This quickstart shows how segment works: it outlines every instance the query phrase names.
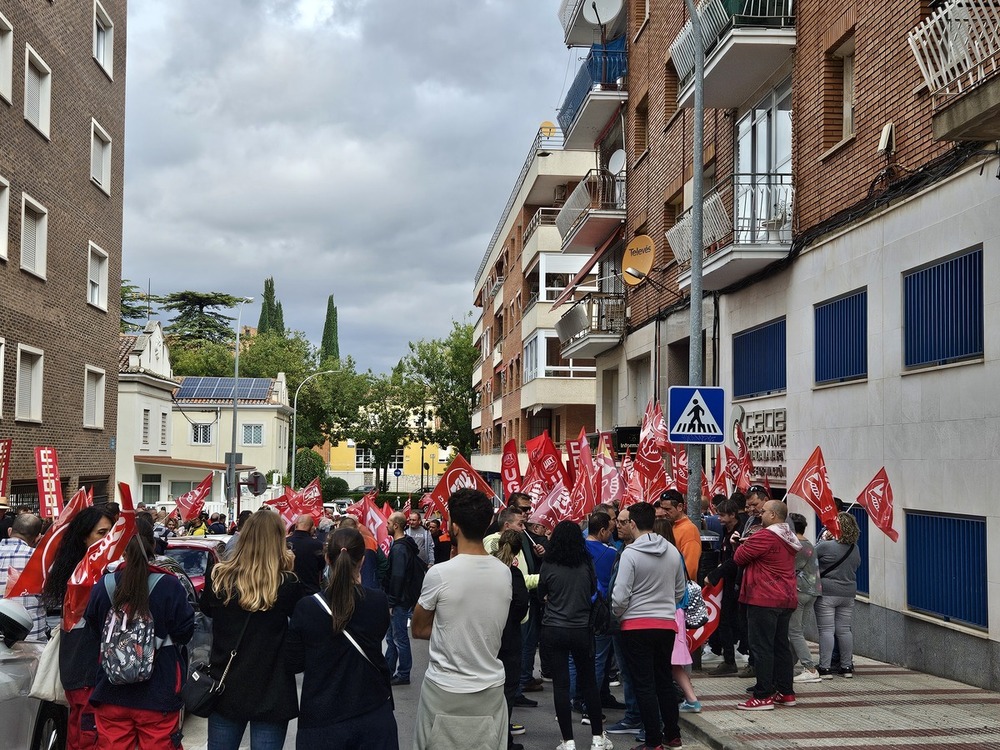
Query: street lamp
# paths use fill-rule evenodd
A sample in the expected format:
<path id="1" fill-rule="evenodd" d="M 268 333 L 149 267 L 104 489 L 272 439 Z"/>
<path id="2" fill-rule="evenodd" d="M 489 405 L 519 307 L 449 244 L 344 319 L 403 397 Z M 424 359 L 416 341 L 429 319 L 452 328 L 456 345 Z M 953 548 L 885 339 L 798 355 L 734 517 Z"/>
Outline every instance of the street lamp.
<path id="1" fill-rule="evenodd" d="M 341 372 L 341 370 L 329 370 L 314 373 L 303 380 L 296 389 L 293 401 L 293 428 L 292 451 L 290 484 L 293 490 L 295 489 L 296 465 L 297 443 L 297 401 L 300 390 L 308 381 L 316 377 Z"/>
<path id="2" fill-rule="evenodd" d="M 233 508 L 237 498 L 236 473 L 237 429 L 239 364 L 240 348 L 241 318 L 244 304 L 253 302 L 253 297 L 244 297 L 239 300 L 239 305 L 236 330 L 234 365 L 234 378 L 232 414 L 232 440 L 231 451 L 227 467 L 228 493 L 228 510 L 230 519 L 234 518 Z"/>

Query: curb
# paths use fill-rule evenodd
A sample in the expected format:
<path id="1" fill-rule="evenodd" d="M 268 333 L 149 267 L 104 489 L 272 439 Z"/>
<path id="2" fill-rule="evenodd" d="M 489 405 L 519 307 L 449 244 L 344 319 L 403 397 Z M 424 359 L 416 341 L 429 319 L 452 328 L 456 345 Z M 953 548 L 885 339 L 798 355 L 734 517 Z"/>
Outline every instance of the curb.
<path id="1" fill-rule="evenodd" d="M 750 745 L 741 743 L 730 735 L 720 730 L 698 714 L 680 714 L 679 721 L 683 729 L 697 740 L 716 750 L 746 750 Z"/>

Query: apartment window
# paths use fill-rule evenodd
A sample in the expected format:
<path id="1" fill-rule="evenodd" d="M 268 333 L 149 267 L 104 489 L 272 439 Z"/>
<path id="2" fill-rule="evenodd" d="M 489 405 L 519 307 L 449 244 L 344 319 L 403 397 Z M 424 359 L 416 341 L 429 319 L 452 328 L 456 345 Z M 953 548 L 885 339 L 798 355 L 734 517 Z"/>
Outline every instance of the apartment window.
<path id="1" fill-rule="evenodd" d="M 142 487 L 141 500 L 147 507 L 156 505 L 161 502 L 161 489 L 162 475 L 158 474 L 142 474 L 141 479 Z"/>
<path id="2" fill-rule="evenodd" d="M 814 312 L 814 348 L 815 380 L 816 384 L 841 382 L 867 377 L 867 290 L 862 290 L 816 306 Z"/>
<path id="3" fill-rule="evenodd" d="M 38 54 L 34 51 L 30 45 L 26 45 L 25 65 L 24 116 L 42 135 L 48 138 L 50 129 L 51 95 L 51 70 Z"/>
<path id="4" fill-rule="evenodd" d="M 537 335 L 524 344 L 524 369 L 523 382 L 528 383 L 535 379 L 538 375 L 539 355 L 538 357 L 539 338 Z"/>
<path id="5" fill-rule="evenodd" d="M 13 58 L 13 28 L 9 21 L 0 13 L 0 97 L 12 104 Z"/>
<path id="6" fill-rule="evenodd" d="M 971 251 L 905 274 L 903 278 L 903 324 L 904 363 L 907 368 L 941 365 L 964 359 L 980 357 L 984 354 L 984 321 L 983 254 L 981 245 Z"/>
<path id="7" fill-rule="evenodd" d="M 161 448 L 166 446 L 168 441 L 168 416 L 166 412 L 161 412 L 160 419 L 160 446 Z"/>
<path id="8" fill-rule="evenodd" d="M 678 78 L 676 71 L 672 62 L 665 62 L 664 67 L 664 113 L 665 117 L 664 122 L 668 122 L 677 110 Z"/>
<path id="9" fill-rule="evenodd" d="M 784 391 L 786 387 L 786 320 L 781 319 L 744 331 L 733 336 L 733 398 L 746 398 Z"/>
<path id="10" fill-rule="evenodd" d="M 191 491 L 197 487 L 199 483 L 198 481 L 170 481 L 169 485 L 170 491 L 170 495 L 168 499 L 174 500 Z"/>
<path id="11" fill-rule="evenodd" d="M 212 423 L 194 423 L 192 426 L 192 436 L 191 443 L 197 445 L 208 445 L 212 443 Z"/>
<path id="12" fill-rule="evenodd" d="M 143 409 L 142 422 L 141 439 L 143 445 L 148 445 L 150 436 L 150 425 L 151 413 L 149 409 Z"/>
<path id="13" fill-rule="evenodd" d="M 374 468 L 374 461 L 371 449 L 363 447 L 356 447 L 355 464 L 356 470 L 369 469 Z"/>
<path id="14" fill-rule="evenodd" d="M 9 182 L 0 176 L 0 258 L 7 260 L 8 254 L 9 219 L 10 205 L 10 191 Z"/>
<path id="15" fill-rule="evenodd" d="M 94 24 L 93 57 L 107 74 L 111 78 L 113 71 L 113 53 L 114 25 L 101 3 L 95 0 L 94 7 Z"/>
<path id="16" fill-rule="evenodd" d="M 105 379 L 105 370 L 86 365 L 85 370 L 84 415 L 83 423 L 85 427 L 103 429 L 104 423 Z"/>
<path id="17" fill-rule="evenodd" d="M 855 132 L 855 38 L 852 30 L 849 36 L 843 38 L 837 46 L 828 50 L 824 61 L 823 92 L 823 143 L 826 148 L 831 148 L 839 142 L 849 139 Z"/>
<path id="18" fill-rule="evenodd" d="M 23 345 L 18 345 L 17 357 L 15 419 L 21 421 L 42 422 L 42 407 L 44 351 Z"/>
<path id="19" fill-rule="evenodd" d="M 398 469 L 402 470 L 404 458 L 404 448 L 397 448 L 388 465 L 388 470 L 393 470 Z"/>
<path id="20" fill-rule="evenodd" d="M 111 163 L 112 141 L 111 137 L 108 133 L 96 120 L 92 119 L 91 124 L 91 180 L 106 193 L 110 193 L 111 177 Z"/>
<path id="21" fill-rule="evenodd" d="M 88 303 L 105 311 L 107 310 L 108 275 L 108 254 L 92 242 L 89 244 L 88 259 Z"/>
<path id="22" fill-rule="evenodd" d="M 243 424 L 243 439 L 242 444 L 246 446 L 259 446 L 263 445 L 263 424 Z"/>
<path id="23" fill-rule="evenodd" d="M 26 194 L 22 194 L 21 229 L 21 257 L 20 268 L 44 279 L 46 274 L 47 258 L 47 234 L 48 212 L 44 207 Z"/>
<path id="24" fill-rule="evenodd" d="M 643 24 L 649 16 L 649 0 L 631 0 L 632 4 L 631 22 L 632 22 L 631 32 L 633 36 L 638 33 Z"/>
<path id="25" fill-rule="evenodd" d="M 643 96 L 636 107 L 634 117 L 634 152 L 637 157 L 642 155 L 648 148 L 648 96 Z"/>

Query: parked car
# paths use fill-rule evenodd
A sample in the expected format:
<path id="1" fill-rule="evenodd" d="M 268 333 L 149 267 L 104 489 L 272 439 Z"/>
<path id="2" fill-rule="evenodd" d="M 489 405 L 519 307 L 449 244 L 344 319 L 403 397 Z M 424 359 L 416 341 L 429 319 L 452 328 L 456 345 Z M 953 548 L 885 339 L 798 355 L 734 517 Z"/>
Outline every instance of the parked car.
<path id="1" fill-rule="evenodd" d="M 65 706 L 33 698 L 28 695 L 45 643 L 23 642 L 31 628 L 31 617 L 17 601 L 0 599 L 0 636 L 3 640 L 0 650 L 0 725 L 3 729 L 2 747 L 6 750 L 55 750 L 65 747 L 68 710 Z"/>
<path id="2" fill-rule="evenodd" d="M 204 588 L 208 571 L 214 564 L 220 560 L 228 535 L 218 535 L 205 537 L 173 537 L 168 540 L 166 555 L 177 561 L 191 580 L 199 597 Z"/>
<path id="3" fill-rule="evenodd" d="M 357 493 L 366 494 L 374 490 L 376 486 L 373 484 L 368 484 L 362 485 L 356 487 L 351 490 L 352 493 Z"/>

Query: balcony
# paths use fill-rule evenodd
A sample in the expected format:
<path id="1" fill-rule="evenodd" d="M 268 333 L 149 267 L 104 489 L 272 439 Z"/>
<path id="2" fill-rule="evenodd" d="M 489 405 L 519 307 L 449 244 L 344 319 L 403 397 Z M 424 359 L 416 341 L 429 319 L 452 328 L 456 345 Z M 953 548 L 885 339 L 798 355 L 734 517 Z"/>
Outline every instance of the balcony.
<path id="1" fill-rule="evenodd" d="M 623 293 L 609 293 L 593 292 L 585 295 L 566 312 L 554 326 L 560 339 L 562 357 L 566 359 L 592 359 L 617 345 L 620 341 L 625 329 L 625 299 Z"/>
<path id="2" fill-rule="evenodd" d="M 561 240 L 556 227 L 556 221 L 560 208 L 538 208 L 529 222 L 524 231 L 522 238 L 522 270 L 527 270 L 537 255 L 541 252 L 558 252 L 561 248 Z"/>
<path id="3" fill-rule="evenodd" d="M 596 170 L 589 171 L 567 200 L 556 219 L 556 224 L 562 239 L 562 252 L 591 253 L 605 241 L 625 220 L 625 175 L 614 175 L 605 169 Z"/>
<path id="4" fill-rule="evenodd" d="M 911 32 L 908 41 L 932 96 L 932 128 L 935 139 L 952 141 L 967 140 L 1000 140 L 1000 53 L 1000 8 L 995 3 L 953 0 L 944 5 Z"/>
<path id="5" fill-rule="evenodd" d="M 493 421 L 495 422 L 502 419 L 503 409 L 502 398 L 498 396 L 493 401 L 491 407 L 491 416 Z"/>
<path id="6" fill-rule="evenodd" d="M 562 0 L 559 10 L 559 19 L 564 31 L 564 42 L 567 47 L 576 47 L 589 46 L 600 39 L 599 27 L 589 22 L 583 15 L 584 0 Z M 627 15 L 624 10 L 612 19 L 602 19 L 607 25 L 607 36 L 615 37 L 624 32 Z"/>
<path id="7" fill-rule="evenodd" d="M 603 48 L 599 45 L 594 45 L 578 72 L 565 98 L 558 115 L 558 122 L 565 136 L 565 149 L 592 149 L 610 120 L 627 99 L 624 80 L 627 70 L 627 60 L 623 38 L 610 42 Z"/>
<path id="8" fill-rule="evenodd" d="M 578 367 L 574 377 L 537 377 L 523 384 L 520 390 L 520 405 L 522 410 L 529 410 L 533 412 L 547 408 L 557 408 L 572 405 L 595 407 L 596 381 L 594 368 L 589 368 L 589 373 L 582 373 Z"/>
<path id="9" fill-rule="evenodd" d="M 791 175 L 778 174 L 764 175 L 737 174 L 717 186 L 706 195 L 703 205 L 703 242 L 706 253 L 703 266 L 703 285 L 706 290 L 720 289 L 748 277 L 770 264 L 787 256 L 792 240 L 791 222 L 793 205 L 793 189 Z M 690 264 L 692 249 L 692 215 L 690 208 L 678 217 L 674 226 L 665 235 L 675 257 L 681 265 Z M 680 273 L 678 281 L 681 289 L 690 287 L 690 268 Z"/>
<path id="10" fill-rule="evenodd" d="M 477 408 L 473 410 L 471 416 L 471 425 L 473 430 L 479 430 L 482 424 L 482 413 L 481 409 Z"/>
<path id="11" fill-rule="evenodd" d="M 751 93 L 757 91 L 792 55 L 796 42 L 793 0 L 703 0 L 698 5 L 705 51 L 704 101 L 707 108 L 729 109 L 740 106 Z M 671 55 L 678 78 L 678 107 L 693 107 L 694 100 L 695 37 L 689 19 L 671 46 Z"/>

